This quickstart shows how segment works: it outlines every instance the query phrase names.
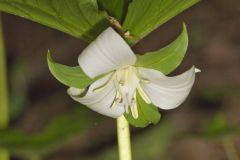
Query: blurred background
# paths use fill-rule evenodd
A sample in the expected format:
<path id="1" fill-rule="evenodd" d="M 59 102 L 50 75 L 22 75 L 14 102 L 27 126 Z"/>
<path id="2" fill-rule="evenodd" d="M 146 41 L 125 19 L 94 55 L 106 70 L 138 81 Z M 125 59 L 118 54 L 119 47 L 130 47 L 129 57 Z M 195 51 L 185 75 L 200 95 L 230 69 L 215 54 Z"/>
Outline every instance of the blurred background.
<path id="1" fill-rule="evenodd" d="M 189 31 L 190 45 L 188 52 L 182 64 L 173 75 L 183 72 L 193 65 L 202 70 L 197 76 L 192 92 L 186 101 L 179 108 L 166 112 L 161 109 L 162 119 L 156 126 L 152 125 L 144 129 L 132 128 L 132 139 L 133 159 L 144 160 L 233 160 L 239 160 L 240 154 L 240 140 L 239 136 L 240 120 L 240 6 L 240 0 L 204 0 L 170 21 L 153 32 L 134 47 L 135 52 L 140 54 L 161 48 L 174 40 L 181 31 L 182 21 L 186 23 Z M 9 131 L 0 132 L 0 139 L 4 139 L 5 144 L 11 151 L 13 160 L 35 159 L 54 160 L 114 160 L 118 158 L 115 120 L 102 116 L 71 100 L 66 93 L 67 88 L 58 82 L 50 73 L 47 66 L 46 54 L 48 49 L 52 50 L 52 55 L 57 62 L 73 66 L 77 65 L 77 57 L 87 45 L 83 41 L 33 22 L 7 14 L 2 14 L 7 56 L 11 122 Z"/>

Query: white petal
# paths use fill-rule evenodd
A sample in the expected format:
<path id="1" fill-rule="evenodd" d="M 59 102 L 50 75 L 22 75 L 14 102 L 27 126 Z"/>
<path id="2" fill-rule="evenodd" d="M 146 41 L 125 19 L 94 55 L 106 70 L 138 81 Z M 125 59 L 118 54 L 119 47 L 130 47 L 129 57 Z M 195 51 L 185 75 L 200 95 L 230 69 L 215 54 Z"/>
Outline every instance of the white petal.
<path id="1" fill-rule="evenodd" d="M 124 66 L 135 64 L 136 60 L 136 57 L 133 52 L 129 46 L 122 37 L 111 28 L 109 26 L 109 28 L 99 35 L 96 40 L 91 43 L 80 55 L 78 59 L 79 64 L 85 73 L 91 78 L 93 78 L 104 73 L 120 68 Z"/>
<path id="2" fill-rule="evenodd" d="M 180 75 L 173 77 L 168 77 L 156 70 L 143 68 L 138 68 L 139 74 L 142 78 L 150 80 L 150 83 L 145 83 L 141 82 L 141 85 L 144 91 L 148 96 L 154 105 L 158 106 L 159 108 L 166 109 L 166 110 L 175 108 L 179 106 L 187 97 L 190 92 L 191 89 L 195 80 L 195 72 L 197 71 L 193 66 L 191 69 Z"/>
<path id="3" fill-rule="evenodd" d="M 91 109 L 101 114 L 114 118 L 120 117 L 124 112 L 124 107 L 118 105 L 113 108 L 111 108 L 112 105 L 116 95 L 116 91 L 115 87 L 112 82 L 108 84 L 105 88 L 102 88 L 102 90 L 97 92 L 94 92 L 94 89 L 102 86 L 107 82 L 111 76 L 112 75 L 108 75 L 103 78 L 93 83 L 89 88 L 86 94 L 82 97 L 78 95 L 75 94 L 77 93 L 81 93 L 81 90 L 72 87 L 68 89 L 68 94 L 76 101 L 81 103 L 85 105 Z"/>

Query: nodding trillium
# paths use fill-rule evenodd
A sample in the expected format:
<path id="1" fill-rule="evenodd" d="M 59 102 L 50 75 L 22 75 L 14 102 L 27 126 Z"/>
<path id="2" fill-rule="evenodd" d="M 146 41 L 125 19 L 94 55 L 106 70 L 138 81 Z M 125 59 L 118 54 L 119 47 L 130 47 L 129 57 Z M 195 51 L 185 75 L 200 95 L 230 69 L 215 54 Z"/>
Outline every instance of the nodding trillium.
<path id="1" fill-rule="evenodd" d="M 199 71 L 193 67 L 184 73 L 174 77 L 168 77 L 158 70 L 142 67 L 137 65 L 137 57 L 129 46 L 121 36 L 111 28 L 108 28 L 98 36 L 96 40 L 91 43 L 80 55 L 78 59 L 79 67 L 62 68 L 66 66 L 54 63 L 49 55 L 48 61 L 50 70 L 56 78 L 65 84 L 70 86 L 67 92 L 74 100 L 85 105 L 91 109 L 101 114 L 115 118 L 122 116 L 122 115 L 131 116 L 133 121 L 139 119 L 149 113 L 144 113 L 144 110 L 150 109 L 153 105 L 162 109 L 168 110 L 178 107 L 187 97 L 193 85 L 195 78 L 195 73 Z M 174 53 L 178 51 L 180 40 L 187 43 L 186 36 L 186 28 L 184 28 L 184 32 L 172 46 L 168 46 L 165 50 L 175 47 L 173 50 Z M 153 66 L 159 62 L 157 57 L 152 56 Z M 69 76 L 76 76 L 70 80 L 64 80 Z M 180 52 L 186 52 L 186 44 L 182 49 Z M 149 60 L 147 56 L 145 60 L 142 56 L 142 62 Z M 141 108 L 141 103 L 145 104 L 145 108 Z M 164 61 L 164 55 L 160 60 L 160 61 Z M 169 55 L 165 57 L 171 57 L 170 52 Z M 155 115 L 146 115 L 150 117 Z M 180 55 L 181 59 L 184 57 Z M 172 65 L 179 65 L 173 63 Z M 152 122 L 150 119 L 148 123 Z"/>

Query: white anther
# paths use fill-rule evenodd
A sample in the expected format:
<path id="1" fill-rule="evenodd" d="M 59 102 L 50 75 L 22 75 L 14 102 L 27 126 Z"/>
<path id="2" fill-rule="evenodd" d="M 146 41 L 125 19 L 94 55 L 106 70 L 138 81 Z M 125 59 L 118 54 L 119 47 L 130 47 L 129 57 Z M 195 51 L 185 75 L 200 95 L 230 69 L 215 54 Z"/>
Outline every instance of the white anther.
<path id="1" fill-rule="evenodd" d="M 134 98 L 132 98 L 131 105 L 130 107 L 132 115 L 134 119 L 137 119 L 139 115 L 138 116 L 138 111 L 136 97 L 136 91 L 134 94 Z"/>

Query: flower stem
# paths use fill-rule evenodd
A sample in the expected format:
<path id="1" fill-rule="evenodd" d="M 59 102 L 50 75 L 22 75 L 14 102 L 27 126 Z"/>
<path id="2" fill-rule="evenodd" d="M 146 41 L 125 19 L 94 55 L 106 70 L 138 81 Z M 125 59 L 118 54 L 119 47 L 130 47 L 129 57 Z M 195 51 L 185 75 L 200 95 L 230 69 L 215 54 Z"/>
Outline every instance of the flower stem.
<path id="1" fill-rule="evenodd" d="M 7 82 L 6 65 L 6 61 L 4 43 L 3 30 L 1 16 L 0 14 L 0 129 L 4 129 L 7 128 L 8 124 L 8 99 Z M 0 149 L 0 159 L 3 160 L 7 160 L 9 159 L 9 155 L 7 151 L 4 149 Z"/>
<path id="2" fill-rule="evenodd" d="M 117 119 L 117 129 L 118 139 L 119 155 L 119 160 L 131 160 L 132 158 L 131 151 L 130 134 L 129 126 L 128 121 L 124 118 L 126 117 L 122 116 Z"/>
<path id="3" fill-rule="evenodd" d="M 32 160 L 41 160 L 41 157 L 38 155 L 34 155 L 29 159 Z"/>
<path id="4" fill-rule="evenodd" d="M 240 160 L 238 154 L 237 150 L 236 149 L 232 138 L 230 137 L 226 137 L 222 139 L 222 143 L 226 154 L 228 158 L 228 160 Z"/>

